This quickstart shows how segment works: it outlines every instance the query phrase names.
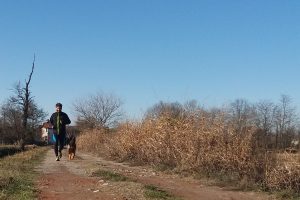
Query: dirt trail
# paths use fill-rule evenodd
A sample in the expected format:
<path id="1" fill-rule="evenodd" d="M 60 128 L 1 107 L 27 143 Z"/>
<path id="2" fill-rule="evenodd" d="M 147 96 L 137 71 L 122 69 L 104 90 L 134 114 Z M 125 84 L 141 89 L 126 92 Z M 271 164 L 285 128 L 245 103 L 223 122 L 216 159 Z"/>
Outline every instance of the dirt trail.
<path id="1" fill-rule="evenodd" d="M 137 166 L 131 166 L 125 163 L 121 163 L 105 160 L 102 158 L 78 152 L 76 158 L 71 161 L 67 160 L 67 156 L 65 153 L 60 162 L 55 161 L 53 150 L 52 149 L 47 152 L 45 160 L 37 170 L 42 174 L 38 182 L 38 188 L 40 192 L 39 199 L 62 199 L 66 200 L 71 199 L 102 199 L 108 200 L 112 199 L 117 200 L 121 199 L 126 200 L 135 199 L 142 200 L 146 199 L 143 194 L 143 185 L 147 185 L 151 184 L 160 188 L 177 197 L 189 200 L 259 200 L 274 199 L 269 196 L 252 192 L 230 191 L 223 188 L 212 186 L 206 186 L 197 180 L 189 178 L 183 178 L 176 175 L 171 175 L 160 172 L 156 172 L 150 168 Z M 135 181 L 117 182 L 104 181 L 99 177 L 90 177 L 91 173 L 97 169 L 114 171 L 124 175 Z"/>

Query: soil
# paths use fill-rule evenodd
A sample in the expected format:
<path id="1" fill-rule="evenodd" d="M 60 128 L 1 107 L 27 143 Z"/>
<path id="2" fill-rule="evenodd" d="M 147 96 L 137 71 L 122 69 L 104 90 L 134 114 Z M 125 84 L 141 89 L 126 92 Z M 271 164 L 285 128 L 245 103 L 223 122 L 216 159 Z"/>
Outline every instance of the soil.
<path id="1" fill-rule="evenodd" d="M 127 163 L 119 163 L 114 161 L 106 160 L 104 158 L 81 152 L 77 152 L 74 160 L 69 161 L 65 150 L 63 157 L 60 161 L 55 161 L 53 149 L 49 149 L 43 163 L 36 169 L 41 175 L 37 183 L 39 194 L 38 199 L 76 200 L 89 199 L 112 200 L 147 200 L 144 194 L 144 185 L 154 185 L 174 196 L 182 199 L 193 200 L 259 200 L 276 199 L 263 193 L 252 192 L 236 191 L 225 188 L 214 186 L 208 186 L 205 182 L 191 178 L 157 171 L 149 167 L 141 166 L 132 166 Z M 104 170 L 116 172 L 130 178 L 128 180 L 120 182 L 116 182 L 108 180 L 104 180 L 100 177 L 92 176 L 92 173 L 98 170 Z"/>

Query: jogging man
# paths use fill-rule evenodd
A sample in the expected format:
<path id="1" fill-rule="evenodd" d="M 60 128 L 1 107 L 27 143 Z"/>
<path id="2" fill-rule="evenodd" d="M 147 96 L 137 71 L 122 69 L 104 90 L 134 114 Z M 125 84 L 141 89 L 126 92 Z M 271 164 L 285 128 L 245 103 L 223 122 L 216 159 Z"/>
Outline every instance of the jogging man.
<path id="1" fill-rule="evenodd" d="M 71 122 L 67 114 L 63 112 L 62 111 L 62 105 L 61 103 L 57 103 L 56 106 L 56 112 L 51 115 L 50 122 L 53 126 L 53 132 L 55 140 L 54 149 L 55 154 L 56 158 L 56 161 L 59 161 L 62 156 L 62 149 L 64 148 L 64 144 L 66 135 L 66 125 L 71 123 Z"/>

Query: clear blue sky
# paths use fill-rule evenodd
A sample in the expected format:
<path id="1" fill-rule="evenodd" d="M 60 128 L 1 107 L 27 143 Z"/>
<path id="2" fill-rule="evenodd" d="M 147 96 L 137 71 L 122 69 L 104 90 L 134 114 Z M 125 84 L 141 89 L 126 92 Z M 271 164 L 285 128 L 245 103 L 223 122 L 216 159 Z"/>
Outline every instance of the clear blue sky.
<path id="1" fill-rule="evenodd" d="M 300 107 L 300 0 L 294 0 L 219 0 L 195 1 L 183 0 L 93 0 L 84 1 L 62 0 L 40 1 L 41 0 L 9 1 L 2 0 L 0 4 L 0 103 L 10 96 L 13 84 L 20 80 L 24 82 L 30 72 L 34 52 L 36 56 L 36 67 L 32 80 L 31 89 L 37 104 L 50 114 L 54 111 L 54 104 L 58 101 L 63 103 L 65 112 L 72 114 L 72 104 L 74 100 L 101 90 L 107 93 L 113 93 L 124 100 L 124 109 L 130 117 L 139 117 L 149 107 L 161 100 L 170 102 L 177 101 L 182 103 L 195 98 L 200 104 L 208 107 L 221 105 L 237 98 L 244 98 L 252 102 L 266 99 L 277 102 L 281 94 L 290 95 L 295 106 Z"/>

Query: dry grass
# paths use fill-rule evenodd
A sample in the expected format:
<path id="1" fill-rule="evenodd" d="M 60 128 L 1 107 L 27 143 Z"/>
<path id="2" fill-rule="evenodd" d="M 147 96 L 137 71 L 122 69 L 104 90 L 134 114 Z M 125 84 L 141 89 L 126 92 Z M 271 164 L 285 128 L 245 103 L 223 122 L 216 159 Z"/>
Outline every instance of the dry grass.
<path id="1" fill-rule="evenodd" d="M 103 151 L 106 149 L 107 149 L 108 141 L 107 143 L 108 137 L 105 130 L 99 129 L 94 129 L 92 130 L 88 130 L 84 131 L 76 141 L 77 148 L 82 150 L 88 152 L 94 153 L 100 155 L 107 155 L 107 153 Z"/>
<path id="2" fill-rule="evenodd" d="M 237 134 L 233 126 L 226 121 L 221 114 L 214 118 L 209 117 L 204 112 L 196 115 L 191 115 L 183 117 L 173 118 L 167 115 L 161 117 L 157 119 L 147 119 L 142 122 L 127 122 L 120 125 L 115 133 L 109 135 L 102 130 L 87 131 L 78 138 L 78 147 L 86 151 L 99 151 L 108 153 L 111 156 L 120 160 L 128 160 L 144 164 L 150 164 L 156 166 L 165 166 L 181 171 L 193 172 L 210 175 L 213 174 L 221 174 L 232 177 L 237 181 L 246 185 L 250 183 L 259 184 L 271 189 L 284 189 L 288 188 L 294 191 L 299 191 L 299 172 L 291 164 L 290 171 L 291 177 L 287 179 L 283 177 L 284 171 L 283 172 L 276 161 L 279 160 L 273 153 L 260 149 L 256 146 L 256 129 L 251 127 L 243 130 L 241 134 Z"/>
<path id="3" fill-rule="evenodd" d="M 297 193 L 300 194 L 300 153 L 296 154 L 284 153 L 280 153 L 276 155 L 277 159 L 277 162 L 275 167 L 271 169 L 268 170 L 268 173 L 266 177 L 266 182 L 268 186 L 272 189 L 278 190 L 282 190 L 292 191 Z"/>
<path id="4" fill-rule="evenodd" d="M 122 159 L 131 159 L 143 163 L 149 163 L 155 165 L 165 165 L 182 170 L 199 171 L 209 173 L 219 172 L 236 173 L 241 177 L 245 176 L 259 178 L 260 172 L 266 167 L 264 152 L 260 152 L 253 148 L 255 130 L 248 129 L 241 135 L 236 134 L 233 128 L 227 125 L 222 117 L 211 120 L 202 116 L 197 118 L 189 118 L 175 119 L 164 117 L 154 120 L 147 120 L 139 124 L 127 123 L 120 126 L 117 135 L 114 140 L 114 143 L 109 146 L 111 152 Z"/>

